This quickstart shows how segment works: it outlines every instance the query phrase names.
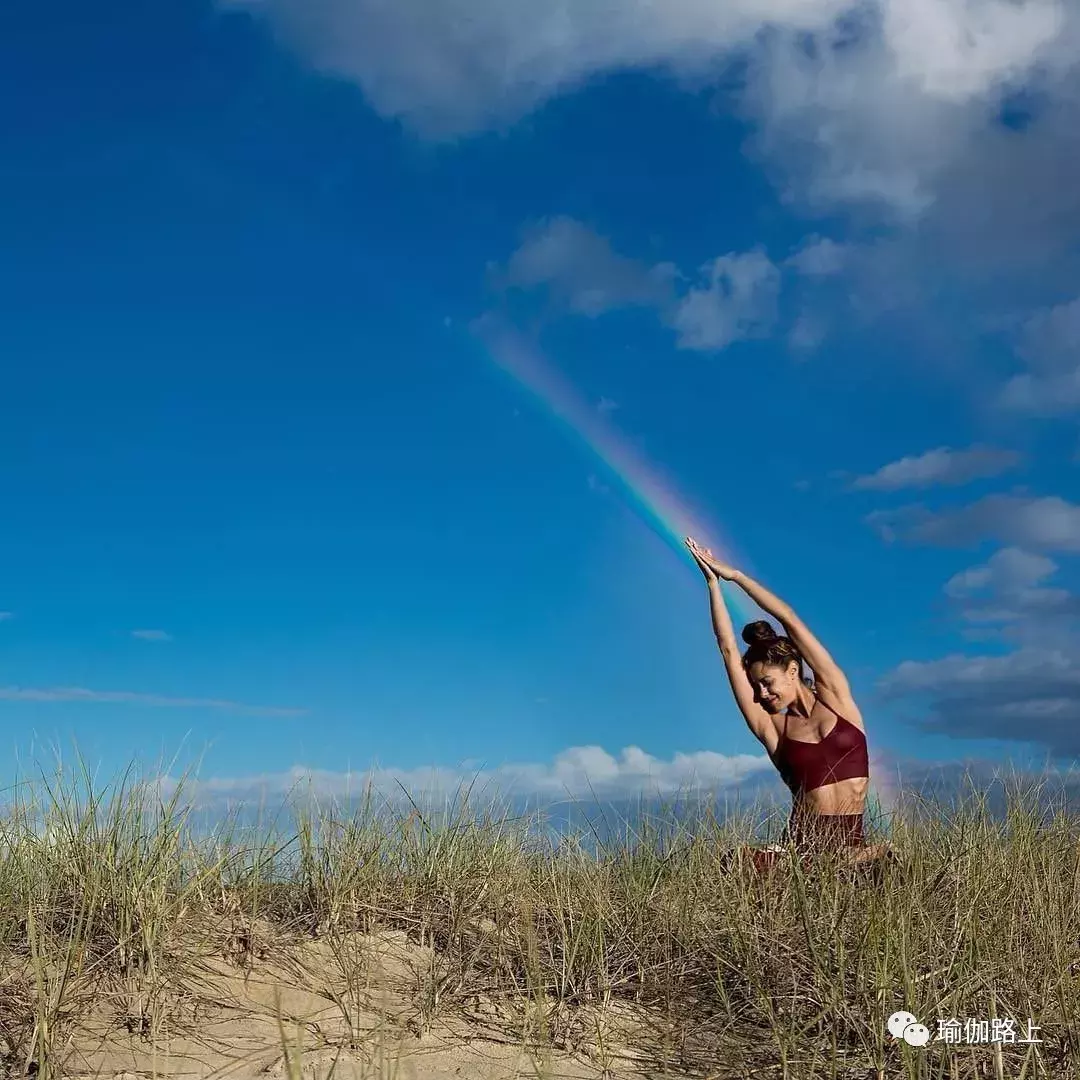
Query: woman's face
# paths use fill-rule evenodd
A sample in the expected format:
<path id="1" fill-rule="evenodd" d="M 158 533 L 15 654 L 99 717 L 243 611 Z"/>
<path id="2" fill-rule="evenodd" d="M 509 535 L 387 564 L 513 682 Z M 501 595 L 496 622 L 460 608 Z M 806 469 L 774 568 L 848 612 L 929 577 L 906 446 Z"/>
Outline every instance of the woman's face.
<path id="1" fill-rule="evenodd" d="M 771 714 L 781 713 L 796 700 L 799 686 L 799 666 L 793 660 L 786 669 L 757 662 L 751 665 L 746 671 L 755 693 L 756 701 Z"/>

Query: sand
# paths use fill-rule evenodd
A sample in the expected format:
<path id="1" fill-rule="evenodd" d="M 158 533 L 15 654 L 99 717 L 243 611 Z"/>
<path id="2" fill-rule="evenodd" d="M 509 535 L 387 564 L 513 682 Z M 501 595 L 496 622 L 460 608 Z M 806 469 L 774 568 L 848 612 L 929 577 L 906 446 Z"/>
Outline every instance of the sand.
<path id="1" fill-rule="evenodd" d="M 286 941 L 272 926 L 250 926 L 216 939 L 213 946 L 175 956 L 152 977 L 111 978 L 64 1009 L 55 1027 L 65 1031 L 57 1061 L 64 1076 L 128 1079 L 152 1077 L 249 1080 L 280 1077 L 399 1078 L 403 1080 L 441 1080 L 460 1077 L 488 1080 L 516 1077 L 546 1077 L 578 1080 L 653 1075 L 631 1048 L 633 1029 L 644 1029 L 626 1005 L 590 1009 L 588 1015 L 562 1016 L 555 1048 L 537 1033 L 537 1016 L 552 1016 L 528 998 L 501 1001 L 439 983 L 437 957 L 402 932 L 338 933 L 315 939 Z M 26 971 L 23 985 L 33 997 L 33 973 Z M 51 983 L 60 985 L 60 971 L 52 970 Z M 453 995 L 453 1002 L 439 1001 L 440 995 Z"/>

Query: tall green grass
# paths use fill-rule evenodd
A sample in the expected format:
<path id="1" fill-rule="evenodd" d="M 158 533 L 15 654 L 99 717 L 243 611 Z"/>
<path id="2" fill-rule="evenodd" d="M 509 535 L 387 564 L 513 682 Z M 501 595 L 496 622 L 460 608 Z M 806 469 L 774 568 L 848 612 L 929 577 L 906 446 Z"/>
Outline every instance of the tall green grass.
<path id="1" fill-rule="evenodd" d="M 1080 833 L 1075 817 L 1046 810 L 1038 791 L 1016 788 L 998 819 L 976 792 L 949 810 L 914 800 L 890 825 L 898 864 L 866 868 L 791 864 L 764 876 L 720 857 L 740 840 L 737 827 L 700 813 L 688 821 L 643 817 L 607 834 L 553 835 L 463 791 L 436 816 L 416 802 L 398 809 L 372 792 L 351 810 L 295 799 L 252 830 L 230 818 L 198 828 L 182 782 L 167 799 L 131 773 L 99 791 L 86 770 L 16 786 L 0 822 L 0 1065 L 9 1075 L 65 1076 L 71 1041 L 87 1018 L 106 1007 L 127 1037 L 150 1044 L 198 1004 L 199 958 L 216 949 L 241 969 L 266 952 L 326 942 L 343 976 L 336 994 L 349 1042 L 362 1032 L 360 934 L 397 930 L 425 955 L 405 1013 L 386 1018 L 387 1031 L 418 1034 L 461 1016 L 534 1052 L 541 1073 L 550 1054 L 585 1048 L 614 1075 L 819 1078 L 1080 1077 Z M 1038 1025 L 1038 1043 L 911 1047 L 887 1035 L 886 1017 L 904 1008 L 936 1031 L 938 1019 L 1003 1017 Z"/>

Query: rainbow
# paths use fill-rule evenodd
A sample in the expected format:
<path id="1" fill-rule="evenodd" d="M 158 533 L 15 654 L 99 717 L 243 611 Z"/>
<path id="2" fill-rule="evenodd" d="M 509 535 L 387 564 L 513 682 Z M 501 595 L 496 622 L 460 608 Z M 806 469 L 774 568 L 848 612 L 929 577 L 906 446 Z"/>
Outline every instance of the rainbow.
<path id="1" fill-rule="evenodd" d="M 736 556 L 732 545 L 679 495 L 671 484 L 606 423 L 600 410 L 586 402 L 573 386 L 546 361 L 535 346 L 490 315 L 473 326 L 492 362 L 520 388 L 529 392 L 563 428 L 600 461 L 621 492 L 626 502 L 642 521 L 681 556 L 699 574 L 695 561 L 683 544 L 684 537 L 693 536 L 728 563 L 748 571 L 748 560 Z M 735 615 L 746 622 L 762 617 L 755 606 L 737 587 L 724 589 Z"/>
<path id="2" fill-rule="evenodd" d="M 704 520 L 657 470 L 650 466 L 605 422 L 599 409 L 587 403 L 569 382 L 547 363 L 537 348 L 490 314 L 474 324 L 473 329 L 485 346 L 490 360 L 520 388 L 529 392 L 574 438 L 602 463 L 635 513 L 698 573 L 696 564 L 682 542 L 688 534 L 705 543 L 716 555 L 738 568 L 750 571 L 749 560 L 736 556 L 732 545 L 724 540 L 716 528 L 706 525 Z M 896 812 L 901 796 L 889 773 L 889 758 L 876 755 L 872 764 L 870 792 L 886 815 Z M 751 621 L 762 617 L 754 604 L 736 586 L 724 589 L 731 609 L 738 617 L 735 621 Z"/>

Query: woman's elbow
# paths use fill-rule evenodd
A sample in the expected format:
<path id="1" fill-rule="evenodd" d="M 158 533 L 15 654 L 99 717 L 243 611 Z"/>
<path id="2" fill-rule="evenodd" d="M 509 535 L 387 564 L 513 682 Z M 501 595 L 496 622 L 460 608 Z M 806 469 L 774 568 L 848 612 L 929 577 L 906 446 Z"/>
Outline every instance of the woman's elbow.
<path id="1" fill-rule="evenodd" d="M 742 657 L 736 642 L 731 641 L 717 637 L 717 644 L 725 665 L 730 669 L 742 670 Z"/>

